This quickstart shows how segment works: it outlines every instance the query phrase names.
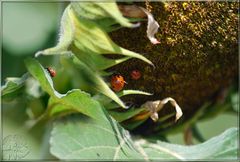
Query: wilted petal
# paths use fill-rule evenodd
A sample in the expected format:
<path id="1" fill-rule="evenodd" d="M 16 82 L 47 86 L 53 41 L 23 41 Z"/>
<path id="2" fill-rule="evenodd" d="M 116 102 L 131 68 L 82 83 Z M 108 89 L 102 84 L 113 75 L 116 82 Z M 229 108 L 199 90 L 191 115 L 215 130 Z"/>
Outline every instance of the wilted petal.
<path id="1" fill-rule="evenodd" d="M 154 113 L 150 115 L 152 116 L 150 116 L 153 121 L 156 122 L 158 119 L 158 113 L 156 112 Z"/>
<path id="2" fill-rule="evenodd" d="M 140 7 L 146 14 L 148 18 L 147 32 L 147 36 L 152 43 L 155 44 L 161 43 L 155 38 L 154 34 L 155 35 L 158 31 L 159 25 L 157 21 L 154 20 L 156 19 L 154 19 L 152 14 L 148 11 L 145 9 L 141 7 Z"/>
<path id="3" fill-rule="evenodd" d="M 142 105 L 144 106 L 141 107 L 145 107 L 150 112 L 150 116 L 152 120 L 156 122 L 158 119 L 158 113 L 163 107 L 166 103 L 170 102 L 175 108 L 176 112 L 176 116 L 175 121 L 177 121 L 183 114 L 181 109 L 175 100 L 169 97 L 167 98 L 166 98 L 162 100 L 153 101 L 149 101 Z"/>
<path id="4" fill-rule="evenodd" d="M 159 106 L 161 106 L 161 107 L 166 104 L 166 103 L 170 101 L 170 103 L 173 104 L 171 105 L 175 107 L 176 112 L 176 116 L 175 121 L 176 121 L 183 115 L 182 111 L 180 107 L 177 103 L 173 98 L 168 97 L 168 98 L 163 99 L 165 100 L 160 101 Z"/>

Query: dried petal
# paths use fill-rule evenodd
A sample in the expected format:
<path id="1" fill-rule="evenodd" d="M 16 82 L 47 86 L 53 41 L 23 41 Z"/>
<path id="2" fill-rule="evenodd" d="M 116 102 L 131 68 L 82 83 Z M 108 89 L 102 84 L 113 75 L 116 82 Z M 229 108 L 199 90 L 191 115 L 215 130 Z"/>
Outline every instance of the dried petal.
<path id="1" fill-rule="evenodd" d="M 156 19 L 154 19 L 152 14 L 145 9 L 141 7 L 140 7 L 146 14 L 148 18 L 147 32 L 147 36 L 152 43 L 155 44 L 159 44 L 160 42 L 156 39 L 154 35 L 158 32 L 159 25 L 157 21 L 154 20 Z"/>
<path id="2" fill-rule="evenodd" d="M 168 98 L 163 99 L 165 100 L 160 101 L 159 106 L 157 107 L 165 105 L 166 103 L 170 101 L 170 103 L 174 106 L 176 111 L 176 114 L 175 123 L 183 114 L 181 109 L 177 103 L 173 98 L 168 97 Z"/>
<path id="3" fill-rule="evenodd" d="M 158 119 L 158 113 L 156 112 L 154 113 L 150 115 L 152 116 L 150 116 L 153 121 L 156 122 Z"/>
<path id="4" fill-rule="evenodd" d="M 176 111 L 176 114 L 175 123 L 183 114 L 181 109 L 177 103 L 173 98 L 167 97 L 169 98 L 162 99 L 164 100 L 149 101 L 142 105 L 144 106 L 141 107 L 144 107 L 148 109 L 150 113 L 150 118 L 151 116 L 152 120 L 156 122 L 158 119 L 158 112 L 162 109 L 165 104 L 169 102 L 174 106 Z"/>

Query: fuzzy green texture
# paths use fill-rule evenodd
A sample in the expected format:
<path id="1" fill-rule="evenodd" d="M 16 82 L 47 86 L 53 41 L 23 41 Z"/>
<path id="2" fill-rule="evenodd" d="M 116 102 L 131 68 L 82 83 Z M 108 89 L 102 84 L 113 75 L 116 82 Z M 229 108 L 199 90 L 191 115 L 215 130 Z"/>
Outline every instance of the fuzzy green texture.
<path id="1" fill-rule="evenodd" d="M 152 96 L 144 96 L 136 95 L 124 97 L 123 101 L 131 101 L 138 105 L 150 100 L 158 100 L 167 97 L 171 97 L 175 99 L 183 110 L 184 115 L 184 119 L 190 118 L 195 111 L 207 101 L 211 99 L 223 88 L 228 86 L 238 75 L 238 2 L 167 2 L 163 3 L 159 2 L 151 2 L 152 7 L 152 13 L 160 26 L 159 30 L 156 36 L 161 43 L 157 45 L 152 45 L 146 36 L 146 22 L 142 23 L 141 27 L 132 29 L 124 28 L 111 33 L 111 38 L 119 45 L 130 50 L 140 53 L 153 62 L 156 67 L 156 69 L 139 60 L 130 60 L 118 65 L 111 69 L 118 72 L 123 75 L 128 83 L 125 87 L 127 89 L 137 89 L 155 94 Z M 140 70 L 142 74 L 141 80 L 132 80 L 130 75 L 131 71 L 136 69 Z M 160 112 L 160 116 L 168 111 L 164 109 Z M 144 6 L 144 3 L 136 3 L 136 5 Z"/>

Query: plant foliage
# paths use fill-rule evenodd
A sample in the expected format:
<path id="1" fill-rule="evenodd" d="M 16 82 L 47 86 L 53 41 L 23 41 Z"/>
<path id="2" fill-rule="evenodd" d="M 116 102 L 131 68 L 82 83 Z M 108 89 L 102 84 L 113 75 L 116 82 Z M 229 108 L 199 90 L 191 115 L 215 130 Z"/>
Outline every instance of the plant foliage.
<path id="1" fill-rule="evenodd" d="M 58 55 L 63 69 L 73 71 L 75 76 L 80 78 L 78 84 L 87 86 L 91 91 L 84 90 L 76 88 L 69 90 L 65 93 L 60 93 L 56 90 L 54 82 L 46 68 L 35 58 L 29 58 L 24 61 L 28 72 L 20 78 L 9 78 L 1 90 L 2 98 L 2 102 L 10 102 L 16 98 L 20 97 L 28 99 L 29 105 L 34 101 L 41 102 L 41 99 L 47 96 L 47 102 L 46 107 L 41 114 L 32 118 L 33 121 L 32 126 L 36 126 L 41 121 L 45 121 L 49 122 L 55 118 L 50 137 L 50 153 L 60 160 L 157 160 L 164 159 L 168 160 L 172 159 L 177 160 L 204 160 L 237 159 L 237 150 L 238 128 L 231 128 L 227 130 L 220 135 L 210 139 L 203 143 L 193 146 L 185 146 L 172 144 L 160 141 L 150 142 L 142 137 L 137 137 L 133 136 L 119 124 L 130 119 L 139 114 L 145 114 L 144 118 L 125 127 L 130 129 L 134 128 L 146 120 L 150 115 L 148 111 L 143 107 L 138 108 L 132 107 L 130 108 L 119 98 L 124 96 L 133 94 L 142 95 L 151 95 L 150 93 L 137 90 L 124 90 L 118 93 L 113 92 L 103 75 L 110 75 L 105 70 L 108 68 L 133 58 L 139 59 L 147 63 L 152 65 L 152 62 L 143 56 L 135 52 L 123 48 L 114 43 L 109 37 L 107 32 L 116 29 L 115 24 L 125 27 L 136 27 L 130 21 L 122 16 L 114 2 L 108 3 L 91 2 L 87 3 L 72 2 L 64 11 L 61 22 L 60 38 L 58 44 L 54 47 L 36 53 L 36 56 Z M 110 59 L 102 56 L 106 54 L 117 54 L 123 57 L 119 59 Z M 36 89 L 41 89 L 45 94 L 33 95 L 32 88 L 34 84 Z M 233 108 L 237 111 L 238 101 L 236 95 L 230 99 L 234 104 Z M 34 80 L 32 86 L 29 86 L 30 80 Z M 175 101 L 171 99 L 174 104 L 177 105 Z"/>

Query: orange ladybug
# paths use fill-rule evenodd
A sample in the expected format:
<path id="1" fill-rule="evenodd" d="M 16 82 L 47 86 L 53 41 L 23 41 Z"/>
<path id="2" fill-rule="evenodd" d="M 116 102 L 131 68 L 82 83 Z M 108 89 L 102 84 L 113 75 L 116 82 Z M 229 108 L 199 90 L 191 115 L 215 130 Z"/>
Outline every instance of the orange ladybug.
<path id="1" fill-rule="evenodd" d="M 111 82 L 111 86 L 113 90 L 117 92 L 121 91 L 126 83 L 123 77 L 124 76 L 118 75 L 114 75 L 113 77 L 112 75 Z"/>
<path id="2" fill-rule="evenodd" d="M 137 80 L 141 78 L 141 72 L 138 70 L 133 70 L 131 73 L 131 77 L 133 80 Z"/>
<path id="3" fill-rule="evenodd" d="M 51 77 L 55 77 L 56 75 L 56 71 L 50 67 L 48 67 L 46 68 L 49 73 Z"/>

